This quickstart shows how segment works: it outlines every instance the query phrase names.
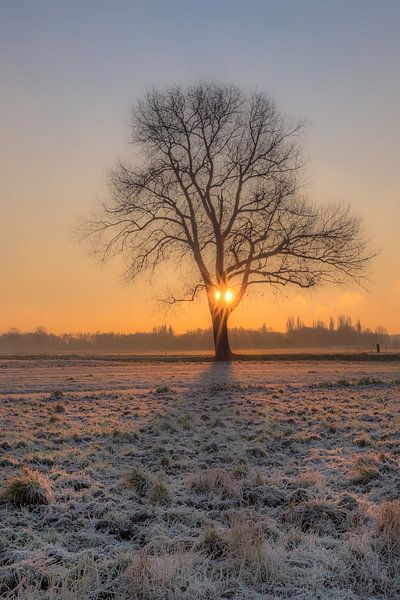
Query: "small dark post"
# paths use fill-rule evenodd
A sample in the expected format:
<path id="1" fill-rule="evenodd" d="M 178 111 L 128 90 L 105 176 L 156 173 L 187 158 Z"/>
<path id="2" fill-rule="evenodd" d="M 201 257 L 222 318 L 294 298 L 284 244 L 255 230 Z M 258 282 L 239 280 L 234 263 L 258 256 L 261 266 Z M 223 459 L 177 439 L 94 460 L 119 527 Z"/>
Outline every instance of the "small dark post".
<path id="1" fill-rule="evenodd" d="M 380 345 L 378 342 L 376 345 L 376 349 L 377 353 L 380 353 Z"/>

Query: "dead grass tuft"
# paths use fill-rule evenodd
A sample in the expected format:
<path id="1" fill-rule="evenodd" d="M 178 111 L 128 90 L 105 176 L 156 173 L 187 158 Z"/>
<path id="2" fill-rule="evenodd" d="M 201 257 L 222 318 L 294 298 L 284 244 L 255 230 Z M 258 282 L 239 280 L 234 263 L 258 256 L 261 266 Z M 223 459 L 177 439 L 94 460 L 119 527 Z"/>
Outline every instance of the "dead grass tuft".
<path id="1" fill-rule="evenodd" d="M 160 600 L 164 599 L 183 600 L 216 600 L 221 597 L 218 591 L 218 585 L 215 581 L 211 584 L 207 579 L 205 564 L 192 552 L 183 550 L 157 555 L 152 555 L 145 549 L 132 556 L 123 575 L 123 598 L 134 598 L 138 600 Z"/>
<path id="2" fill-rule="evenodd" d="M 213 469 L 203 470 L 191 476 L 188 481 L 189 487 L 197 493 L 210 495 L 215 493 L 219 493 L 226 498 L 238 498 L 241 494 L 241 488 L 238 481 L 235 480 L 229 472 L 221 468 L 211 468 Z"/>
<path id="3" fill-rule="evenodd" d="M 50 480 L 43 474 L 31 468 L 25 467 L 22 473 L 11 478 L 6 485 L 4 493 L 4 497 L 9 503 L 19 507 L 34 505 L 45 505 L 50 504 L 53 500 L 52 486 Z"/>
<path id="4" fill-rule="evenodd" d="M 253 445 L 247 449 L 247 453 L 252 456 L 256 458 L 263 458 L 267 456 L 267 452 L 266 451 L 261 445 Z"/>
<path id="5" fill-rule="evenodd" d="M 358 484 L 364 484 L 379 477 L 380 473 L 380 464 L 375 454 L 371 453 L 357 456 L 349 472 L 349 478 L 351 483 Z"/>
<path id="6" fill-rule="evenodd" d="M 336 561 L 335 569 L 337 576 L 337 581 L 343 588 L 353 590 L 357 594 L 356 598 L 374 598 L 391 599 L 395 600 L 398 596 L 395 590 L 396 584 L 391 581 L 387 571 L 374 549 L 368 534 L 363 534 L 352 536 L 344 540 L 340 546 Z"/>
<path id="7" fill-rule="evenodd" d="M 345 532 L 348 526 L 347 511 L 335 504 L 316 500 L 309 500 L 309 501 L 294 505 L 289 506 L 283 514 L 284 521 L 292 524 L 305 532 L 312 531 L 321 534 L 328 534 L 336 536 Z"/>
<path id="8" fill-rule="evenodd" d="M 283 583 L 286 579 L 285 554 L 282 544 L 272 543 L 266 529 L 261 522 L 243 513 L 232 515 L 230 522 L 231 526 L 227 534 L 228 551 L 234 565 L 244 579 L 254 583 L 266 582 L 273 583 Z"/>
<path id="9" fill-rule="evenodd" d="M 127 487 L 133 488 L 139 496 L 145 496 L 149 490 L 152 484 L 152 479 L 150 475 L 139 467 L 135 466 L 127 475 L 125 479 L 125 483 Z"/>
<path id="10" fill-rule="evenodd" d="M 207 525 L 194 545 L 194 550 L 198 550 L 203 551 L 207 554 L 215 558 L 219 558 L 225 554 L 227 550 L 227 538 L 226 534 L 223 530 L 212 525 Z"/>
<path id="11" fill-rule="evenodd" d="M 354 442 L 355 444 L 361 448 L 368 447 L 366 446 L 371 446 L 371 437 L 364 433 L 355 437 Z"/>
<path id="12" fill-rule="evenodd" d="M 171 505 L 173 498 L 170 490 L 166 484 L 161 480 L 156 480 L 147 491 L 147 497 L 151 503 L 163 505 L 167 506 Z"/>
<path id="13" fill-rule="evenodd" d="M 390 558 L 400 558 L 400 500 L 395 501 L 390 501 L 382 503 L 377 510 L 376 519 L 376 524 L 377 544 L 380 551 Z"/>

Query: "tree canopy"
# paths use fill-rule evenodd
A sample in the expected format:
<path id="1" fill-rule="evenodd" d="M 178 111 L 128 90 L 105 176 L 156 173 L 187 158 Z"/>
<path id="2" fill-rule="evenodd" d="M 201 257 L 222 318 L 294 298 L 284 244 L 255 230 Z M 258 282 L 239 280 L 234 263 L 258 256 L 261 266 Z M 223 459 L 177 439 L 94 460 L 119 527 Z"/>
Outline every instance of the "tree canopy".
<path id="1" fill-rule="evenodd" d="M 182 295 L 171 294 L 167 302 L 193 300 L 201 290 L 206 290 L 213 322 L 218 329 L 240 302 L 249 286 L 263 285 L 284 286 L 290 284 L 304 288 L 326 283 L 341 283 L 349 279 L 359 281 L 363 276 L 371 254 L 363 237 L 360 219 L 352 215 L 347 206 L 310 202 L 303 193 L 301 177 L 303 164 L 299 143 L 303 124 L 289 119 L 278 110 L 274 102 L 262 92 L 246 93 L 235 86 L 201 83 L 184 89 L 177 86 L 161 91 L 155 89 L 149 92 L 133 107 L 131 123 L 132 140 L 140 157 L 133 162 L 120 163 L 110 174 L 111 196 L 103 205 L 99 216 L 89 223 L 90 233 L 98 236 L 100 249 L 105 259 L 121 251 L 128 260 L 128 276 L 134 278 L 143 271 L 156 268 L 165 261 L 190 261 L 196 276 Z"/>

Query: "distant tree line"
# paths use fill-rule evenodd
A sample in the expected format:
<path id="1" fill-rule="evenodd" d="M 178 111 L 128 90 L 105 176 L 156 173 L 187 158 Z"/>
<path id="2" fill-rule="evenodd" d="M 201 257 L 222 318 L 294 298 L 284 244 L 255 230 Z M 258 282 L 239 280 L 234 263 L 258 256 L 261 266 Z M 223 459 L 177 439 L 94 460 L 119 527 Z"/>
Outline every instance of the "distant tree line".
<path id="1" fill-rule="evenodd" d="M 178 335 L 171 326 L 159 326 L 148 332 L 140 332 L 129 334 L 111 333 L 51 334 L 41 327 L 32 332 L 24 332 L 14 329 L 0 335 L 0 353 L 7 354 L 30 353 L 89 353 L 93 352 L 106 353 L 130 353 L 197 351 L 211 351 L 213 347 L 212 329 L 194 329 Z M 377 343 L 381 344 L 383 350 L 400 348 L 400 335 L 390 335 L 380 326 L 373 330 L 363 327 L 359 319 L 354 325 L 349 317 L 341 316 L 335 321 L 332 317 L 327 324 L 317 319 L 311 326 L 305 325 L 300 318 L 288 318 L 286 332 L 275 332 L 264 324 L 259 329 L 232 328 L 231 335 L 233 347 L 238 350 L 261 350 L 274 349 L 344 347 L 358 349 L 374 349 Z"/>

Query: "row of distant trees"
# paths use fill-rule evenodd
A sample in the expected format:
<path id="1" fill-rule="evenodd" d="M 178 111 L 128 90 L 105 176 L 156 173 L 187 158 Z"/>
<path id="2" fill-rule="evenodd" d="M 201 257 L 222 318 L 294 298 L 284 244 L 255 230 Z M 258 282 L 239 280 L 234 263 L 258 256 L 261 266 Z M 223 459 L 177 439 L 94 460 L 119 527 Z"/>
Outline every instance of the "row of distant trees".
<path id="1" fill-rule="evenodd" d="M 190 351 L 213 350 L 213 337 L 211 329 L 195 329 L 177 335 L 171 326 L 159 326 L 148 332 L 140 332 L 129 334 L 112 333 L 70 334 L 62 334 L 58 335 L 47 332 L 44 328 L 38 328 L 32 332 L 24 332 L 14 329 L 0 335 L 0 352 L 4 354 L 29 353 L 100 352 L 128 353 Z M 255 350 L 287 348 L 312 348 L 345 347 L 364 349 L 373 349 L 376 343 L 380 343 L 383 349 L 400 348 L 400 335 L 389 335 L 382 326 L 374 330 L 364 328 L 359 320 L 354 325 L 350 317 L 342 316 L 335 321 L 332 317 L 328 323 L 318 320 L 310 326 L 303 323 L 300 318 L 288 318 L 286 332 L 275 332 L 264 324 L 259 329 L 232 328 L 231 332 L 232 346 L 238 350 Z"/>

